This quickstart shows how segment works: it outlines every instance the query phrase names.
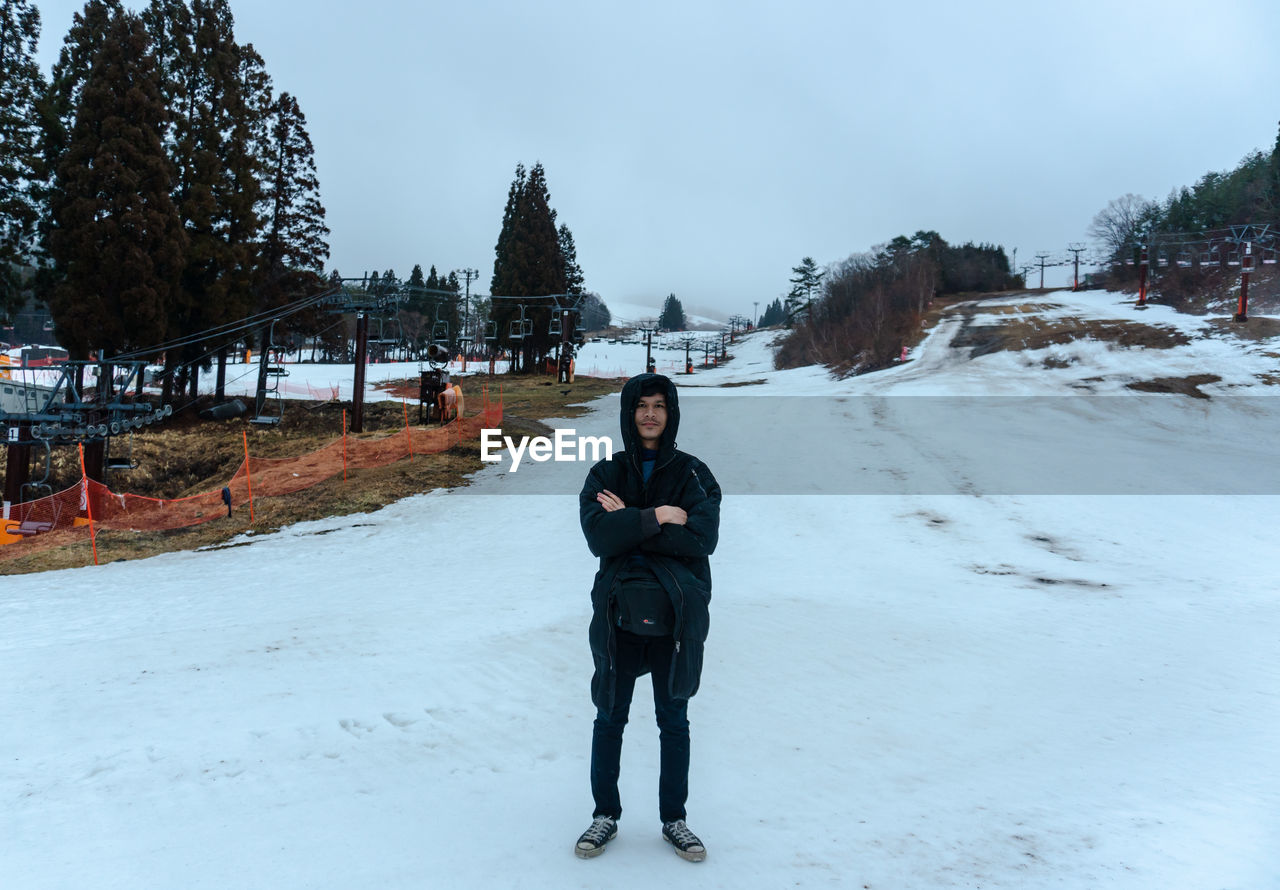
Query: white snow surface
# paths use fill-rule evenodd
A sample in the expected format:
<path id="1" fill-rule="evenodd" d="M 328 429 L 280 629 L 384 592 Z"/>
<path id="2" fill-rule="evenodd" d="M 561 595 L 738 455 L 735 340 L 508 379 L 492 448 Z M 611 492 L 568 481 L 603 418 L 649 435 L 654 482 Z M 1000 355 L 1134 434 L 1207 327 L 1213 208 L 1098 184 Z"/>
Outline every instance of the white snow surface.
<path id="1" fill-rule="evenodd" d="M 271 534 L 246 534 L 220 548 L 0 580 L 0 708 L 0 886 L 18 888 L 824 887 L 879 888 L 1268 888 L 1280 886 L 1280 676 L 1275 495 L 726 495 L 702 688 L 690 705 L 693 751 L 688 822 L 710 849 L 704 864 L 683 863 L 658 836 L 656 732 L 641 679 L 624 746 L 620 834 L 600 859 L 577 861 L 571 844 L 590 821 L 589 591 L 595 567 L 578 529 L 576 496 L 586 465 L 526 462 L 515 474 L 490 466 L 464 488 L 411 497 L 372 513 L 299 524 Z M 915 446 L 832 412 L 829 396 L 1072 393 L 1085 378 L 1110 393 L 1130 379 L 1209 371 L 1253 394 L 1267 392 L 1256 375 L 1276 372 L 1278 344 L 1210 337 L 1173 350 L 1125 350 L 1077 341 L 1068 368 L 1045 368 L 1036 354 L 999 353 L 974 359 L 949 346 L 944 323 L 899 368 L 838 382 L 818 368 L 773 372 L 766 331 L 739 345 L 731 365 L 683 379 L 681 446 L 704 458 L 724 485 L 768 470 L 752 463 L 752 444 L 773 434 L 766 417 L 733 412 L 715 383 L 765 380 L 735 391 L 804 394 L 819 433 L 790 429 L 818 474 L 840 455 L 831 434 L 906 453 Z M 1053 300 L 1077 315 L 1126 317 L 1116 295 L 1060 295 Z M 563 427 L 617 434 L 616 395 Z M 563 494 L 530 495 L 550 478 L 563 479 Z M 1170 315 L 1159 321 L 1201 330 L 1202 321 Z M 1170 395 L 1192 413 L 1203 401 Z"/>

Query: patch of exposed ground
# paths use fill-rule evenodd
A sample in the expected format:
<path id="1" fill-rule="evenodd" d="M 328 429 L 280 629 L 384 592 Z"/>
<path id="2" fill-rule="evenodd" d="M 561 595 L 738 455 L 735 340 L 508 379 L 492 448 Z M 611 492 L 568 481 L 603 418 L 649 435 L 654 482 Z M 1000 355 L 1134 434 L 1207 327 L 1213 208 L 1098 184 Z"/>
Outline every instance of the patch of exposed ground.
<path id="1" fill-rule="evenodd" d="M 1202 385 L 1220 382 L 1222 378 L 1218 375 L 1208 374 L 1199 374 L 1178 378 L 1168 377 L 1128 383 L 1126 387 L 1137 391 L 1155 393 L 1172 393 L 1186 395 L 1194 398 L 1207 399 L 1212 398 L 1198 388 Z"/>
<path id="2" fill-rule="evenodd" d="M 1210 326 L 1221 333 L 1230 334 L 1247 340 L 1260 341 L 1280 337 L 1280 318 L 1264 316 L 1252 316 L 1243 322 L 1235 322 L 1231 317 L 1213 318 L 1208 321 Z"/>
<path id="3" fill-rule="evenodd" d="M 1119 346 L 1166 349 L 1188 344 L 1192 341 L 1187 335 L 1173 328 L 1120 319 L 1112 320 L 1085 319 L 1073 316 L 1054 318 L 1027 316 L 1046 307 L 1030 304 L 986 308 L 979 303 L 957 306 L 953 311 L 963 318 L 962 326 L 953 339 L 952 346 L 969 349 L 972 358 L 1001 351 L 1035 350 L 1084 339 L 1113 343 Z"/>
<path id="4" fill-rule="evenodd" d="M 255 499 L 253 526 L 241 504 L 233 515 L 190 527 L 161 531 L 99 530 L 97 537 L 99 563 L 140 558 L 166 552 L 224 546 L 231 538 L 247 533 L 260 535 L 297 522 L 371 511 L 413 494 L 466 484 L 466 477 L 482 468 L 479 440 L 468 440 L 440 453 L 421 455 L 381 467 L 349 471 L 346 482 L 340 475 L 292 494 Z M 168 499 L 217 490 L 227 483 L 243 459 L 245 431 L 252 457 L 300 457 L 341 437 L 343 408 L 351 416 L 351 403 L 288 401 L 280 425 L 266 430 L 247 426 L 243 420 L 202 421 L 194 411 L 179 413 L 163 424 L 145 428 L 134 436 L 131 455 L 138 466 L 133 471 L 110 473 L 106 482 L 114 491 Z M 571 384 L 558 384 L 542 376 L 503 377 L 490 382 L 491 399 L 504 399 L 503 434 L 515 437 L 553 434 L 543 418 L 580 416 L 587 411 L 583 403 L 620 389 L 623 381 L 581 377 Z M 0 548 L 0 575 L 25 573 L 92 564 L 93 555 L 85 528 L 40 535 Z M 404 429 L 406 406 L 399 402 L 369 402 L 364 407 L 364 438 L 377 438 Z M 80 480 L 78 454 L 74 448 L 54 448 L 49 482 L 55 492 Z M 406 397 L 409 424 L 417 425 L 417 381 L 402 381 L 387 388 Z M 481 380 L 463 381 L 469 401 L 468 415 L 479 410 Z M 7 449 L 0 449 L 0 473 L 4 472 Z M 36 477 L 43 475 L 43 463 L 33 469 Z"/>

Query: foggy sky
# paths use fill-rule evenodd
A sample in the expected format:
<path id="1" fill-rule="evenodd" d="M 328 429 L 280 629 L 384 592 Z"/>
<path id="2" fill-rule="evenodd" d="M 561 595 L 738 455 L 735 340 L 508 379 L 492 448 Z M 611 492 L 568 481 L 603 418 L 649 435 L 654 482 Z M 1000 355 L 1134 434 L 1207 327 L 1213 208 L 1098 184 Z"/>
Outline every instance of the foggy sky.
<path id="1" fill-rule="evenodd" d="M 1280 5 L 1267 2 L 895 2 L 548 2 L 348 3 L 232 0 L 237 40 L 257 47 L 278 90 L 293 92 L 308 119 L 331 236 L 331 266 L 349 276 L 391 268 L 405 278 L 413 265 L 480 269 L 478 291 L 487 292 L 506 194 L 517 163 L 544 163 L 557 218 L 573 232 L 588 288 L 609 299 L 656 306 L 673 291 L 688 309 L 745 314 L 787 292 L 791 267 L 808 254 L 824 265 L 919 229 L 937 229 L 948 241 L 1000 243 L 1022 263 L 1043 250 L 1061 258 L 1108 201 L 1130 191 L 1154 199 L 1275 143 L 1280 107 L 1271 97 L 1280 78 Z M 40 59 L 47 74 L 79 2 L 34 0 L 44 17 Z M 1046 283 L 1061 284 L 1070 270 L 1056 269 Z"/>

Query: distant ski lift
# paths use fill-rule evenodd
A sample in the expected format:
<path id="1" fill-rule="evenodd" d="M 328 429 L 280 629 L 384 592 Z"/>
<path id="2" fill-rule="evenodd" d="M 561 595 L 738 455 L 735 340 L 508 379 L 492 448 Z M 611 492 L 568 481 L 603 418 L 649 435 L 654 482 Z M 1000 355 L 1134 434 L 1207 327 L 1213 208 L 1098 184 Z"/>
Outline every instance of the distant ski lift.
<path id="1" fill-rule="evenodd" d="M 497 341 L 497 321 L 486 321 L 485 335 L 484 339 L 491 344 Z"/>
<path id="2" fill-rule="evenodd" d="M 437 320 L 433 323 L 431 339 L 434 344 L 441 345 L 446 345 L 449 341 L 449 325 L 447 321 L 441 320 Z"/>

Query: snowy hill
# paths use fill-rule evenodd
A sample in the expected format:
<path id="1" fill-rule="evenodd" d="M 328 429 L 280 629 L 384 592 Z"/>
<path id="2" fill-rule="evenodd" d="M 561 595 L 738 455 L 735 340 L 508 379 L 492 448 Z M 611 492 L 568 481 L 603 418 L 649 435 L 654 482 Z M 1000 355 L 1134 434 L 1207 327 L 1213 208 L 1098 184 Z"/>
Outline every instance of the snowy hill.
<path id="1" fill-rule="evenodd" d="M 656 306 L 609 300 L 607 304 L 612 316 L 612 323 L 616 326 L 625 326 L 636 325 L 647 319 L 656 320 L 662 312 L 662 299 L 658 299 Z M 727 317 L 713 317 L 705 315 L 694 314 L 686 308 L 686 320 L 691 329 L 719 330 L 727 326 Z"/>
<path id="2" fill-rule="evenodd" d="M 745 340 L 728 366 L 682 378 L 681 447 L 705 458 L 726 490 L 703 687 L 690 704 L 693 751 L 689 821 L 711 851 L 699 866 L 679 861 L 658 835 L 657 737 L 641 681 L 623 753 L 621 832 L 602 858 L 580 862 L 570 848 L 590 819 L 588 593 L 595 567 L 578 530 L 576 498 L 586 464 L 496 463 L 465 488 L 410 498 L 373 513 L 307 523 L 210 550 L 0 581 L 0 703 L 6 714 L 0 780 L 6 815 L 0 855 L 4 886 L 27 888 L 489 887 L 1262 888 L 1280 886 L 1280 770 L 1274 754 L 1280 723 L 1280 604 L 1275 595 L 1277 480 L 1274 396 L 1280 342 L 1154 309 L 1137 323 L 1174 332 L 1131 347 L 1133 308 L 1115 295 L 1055 294 L 986 304 L 948 316 L 898 368 L 837 382 L 819 368 L 773 371 L 767 331 Z M 564 426 L 582 435 L 617 435 L 616 395 Z M 1201 395 L 1144 392 L 1131 387 L 1201 375 Z M 1065 318 L 1099 332 L 1094 339 L 1056 342 Z M 635 347 L 592 345 L 635 374 Z M 994 337 L 1023 337 L 1019 345 L 983 353 Z"/>

